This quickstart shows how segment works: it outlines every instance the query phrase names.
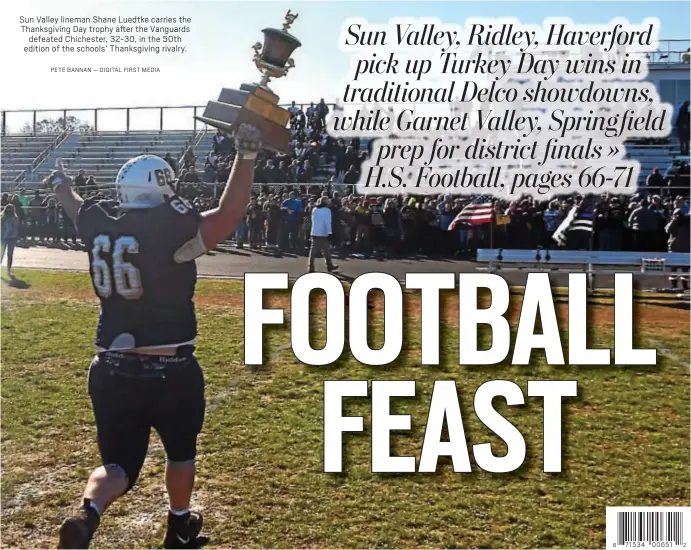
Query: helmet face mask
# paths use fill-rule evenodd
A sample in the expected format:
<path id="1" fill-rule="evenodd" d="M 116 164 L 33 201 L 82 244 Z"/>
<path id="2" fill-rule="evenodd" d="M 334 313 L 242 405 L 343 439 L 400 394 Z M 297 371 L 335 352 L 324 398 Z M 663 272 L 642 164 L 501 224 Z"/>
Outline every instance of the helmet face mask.
<path id="1" fill-rule="evenodd" d="M 166 198 L 175 196 L 175 191 L 173 185 L 175 176 L 171 166 L 161 158 L 154 155 L 147 154 L 135 157 L 126 162 L 120 170 L 116 178 L 116 190 L 121 209 L 132 209 L 153 208 L 165 202 Z"/>

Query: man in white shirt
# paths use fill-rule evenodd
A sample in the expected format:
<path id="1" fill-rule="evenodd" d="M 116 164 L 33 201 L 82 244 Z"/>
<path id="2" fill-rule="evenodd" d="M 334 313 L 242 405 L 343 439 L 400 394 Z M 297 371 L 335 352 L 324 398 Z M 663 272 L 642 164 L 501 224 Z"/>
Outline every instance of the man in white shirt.
<path id="1" fill-rule="evenodd" d="M 331 211 L 328 205 L 328 197 L 320 197 L 311 215 L 312 222 L 311 233 L 311 246 L 309 254 L 309 273 L 314 272 L 314 261 L 321 251 L 325 259 L 327 271 L 331 272 L 339 268 L 332 263 L 329 246 L 329 238 L 332 232 L 332 220 Z"/>

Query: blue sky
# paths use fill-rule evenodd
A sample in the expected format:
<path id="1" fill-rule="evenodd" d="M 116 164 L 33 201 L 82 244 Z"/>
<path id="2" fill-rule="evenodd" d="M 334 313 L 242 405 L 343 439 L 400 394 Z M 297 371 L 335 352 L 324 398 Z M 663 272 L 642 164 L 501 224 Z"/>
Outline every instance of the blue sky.
<path id="1" fill-rule="evenodd" d="M 626 17 L 630 22 L 639 23 L 646 17 L 657 16 L 661 21 L 661 38 L 689 38 L 690 2 L 633 1 L 605 2 L 558 1 L 496 2 L 306 1 L 273 2 L 253 1 L 157 1 L 25 0 L 21 2 L 3 2 L 3 15 L 0 19 L 0 48 L 9 66 L 4 73 L 15 76 L 0 88 L 0 106 L 4 109 L 46 109 L 174 105 L 202 105 L 216 96 L 222 87 L 237 87 L 242 83 L 255 81 L 259 75 L 252 63 L 252 44 L 262 39 L 261 28 L 279 27 L 288 8 L 300 14 L 291 30 L 304 44 L 294 54 L 296 66 L 287 77 L 276 81 L 273 87 L 283 101 L 309 102 L 324 97 L 332 100 L 349 66 L 349 58 L 339 50 L 337 42 L 345 19 L 356 15 L 374 23 L 383 23 L 396 16 L 436 17 L 444 22 L 462 24 L 467 17 L 515 17 L 524 23 L 540 23 L 547 17 L 560 16 L 572 18 L 576 23 L 605 23 L 616 17 Z M 171 54 L 152 56 L 132 54 L 31 55 L 22 53 L 21 47 L 26 38 L 18 32 L 19 15 L 114 16 L 169 16 L 184 15 L 193 18 L 192 31 L 186 41 L 189 53 L 183 56 Z M 52 65 L 160 65 L 161 73 L 155 75 L 53 74 L 49 70 Z"/>

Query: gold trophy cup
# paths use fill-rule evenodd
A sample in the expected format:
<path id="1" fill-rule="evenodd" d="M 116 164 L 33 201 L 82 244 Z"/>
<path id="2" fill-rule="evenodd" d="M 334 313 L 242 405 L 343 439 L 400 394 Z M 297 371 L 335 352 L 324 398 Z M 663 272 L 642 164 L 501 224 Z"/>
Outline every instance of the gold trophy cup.
<path id="1" fill-rule="evenodd" d="M 287 32 L 299 15 L 288 10 L 282 29 L 268 28 L 262 30 L 264 37 L 263 45 L 257 41 L 252 48 L 255 52 L 253 61 L 263 75 L 259 83 L 242 84 L 239 90 L 223 88 L 217 101 L 209 101 L 202 116 L 194 117 L 198 120 L 232 135 L 239 124 L 248 123 L 258 128 L 262 135 L 262 143 L 264 148 L 280 152 L 287 152 L 291 134 L 286 127 L 290 119 L 290 112 L 277 105 L 279 98 L 268 86 L 270 79 L 284 77 L 295 64 L 290 54 L 301 45 L 299 40 Z"/>

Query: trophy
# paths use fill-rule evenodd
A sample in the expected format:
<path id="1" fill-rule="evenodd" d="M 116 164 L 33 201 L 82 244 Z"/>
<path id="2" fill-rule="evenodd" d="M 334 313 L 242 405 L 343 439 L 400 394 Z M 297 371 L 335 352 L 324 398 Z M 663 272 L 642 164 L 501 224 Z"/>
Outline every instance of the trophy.
<path id="1" fill-rule="evenodd" d="M 285 76 L 294 65 L 294 61 L 290 56 L 301 44 L 299 40 L 287 32 L 298 16 L 289 10 L 286 14 L 282 29 L 268 28 L 262 30 L 264 37 L 263 45 L 257 41 L 252 48 L 255 52 L 253 59 L 255 65 L 263 75 L 259 83 L 242 84 L 239 90 L 223 88 L 217 101 L 209 101 L 202 116 L 195 116 L 196 119 L 231 135 L 240 124 L 248 123 L 256 127 L 262 133 L 262 144 L 264 148 L 279 152 L 287 152 L 291 135 L 286 126 L 290 119 L 290 112 L 277 105 L 279 98 L 268 86 L 270 79 Z"/>

